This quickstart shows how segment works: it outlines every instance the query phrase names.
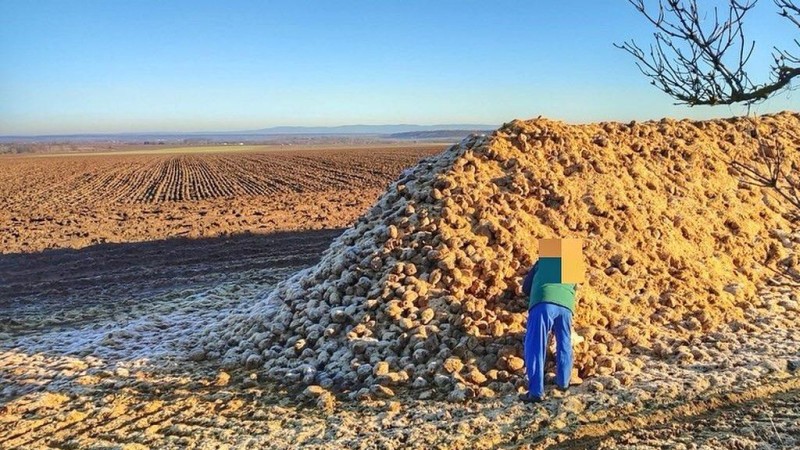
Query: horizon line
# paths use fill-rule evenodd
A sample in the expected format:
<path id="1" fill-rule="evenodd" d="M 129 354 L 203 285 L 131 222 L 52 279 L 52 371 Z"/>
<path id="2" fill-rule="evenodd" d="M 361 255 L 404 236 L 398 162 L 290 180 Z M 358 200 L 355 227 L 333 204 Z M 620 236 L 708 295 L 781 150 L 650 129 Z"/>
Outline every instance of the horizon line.
<path id="1" fill-rule="evenodd" d="M 505 124 L 518 120 L 534 120 L 540 118 L 545 118 L 564 122 L 570 124 L 587 124 L 609 122 L 616 122 L 623 123 L 632 121 L 639 122 L 659 121 L 665 119 L 699 121 L 704 121 L 740 117 L 745 116 L 728 110 L 729 114 L 716 114 L 709 117 L 699 118 L 665 116 L 661 117 L 626 119 L 578 120 L 580 121 L 553 118 L 540 114 L 523 119 L 517 118 L 497 124 L 463 123 L 440 123 L 432 124 L 398 123 L 370 124 L 361 123 L 334 125 L 278 125 L 252 129 L 201 131 L 177 131 L 173 130 L 165 131 L 99 131 L 40 133 L 26 133 L 0 134 L 0 138 L 6 139 L 15 138 L 41 138 L 87 136 L 97 137 L 110 136 L 141 135 L 169 135 L 173 136 L 190 135 L 207 135 L 240 134 L 265 135 L 276 134 L 337 134 L 316 132 L 308 133 L 268 133 L 273 129 L 325 129 L 334 130 L 339 128 L 354 127 L 421 127 L 432 128 L 427 131 L 488 130 L 493 130 Z M 767 116 L 786 113 L 795 114 L 800 114 L 799 110 L 783 109 L 778 111 L 756 114 L 760 116 Z M 386 134 L 381 132 L 372 133 L 351 132 L 342 134 Z M 458 128 L 437 128 L 435 127 L 460 127 Z"/>
<path id="2" fill-rule="evenodd" d="M 269 130 L 286 129 L 327 129 L 332 130 L 353 127 L 419 127 L 434 128 L 429 131 L 453 131 L 477 129 L 484 130 L 488 129 L 492 130 L 503 124 L 452 123 L 426 124 L 402 123 L 388 123 L 386 124 L 362 124 L 324 125 L 280 125 L 254 129 L 187 131 L 97 131 L 50 133 L 32 133 L 0 134 L 0 138 L 25 138 L 48 137 L 93 136 L 95 137 L 110 136 L 143 135 L 170 135 L 174 136 L 187 135 L 207 135 L 240 134 L 266 135 L 275 134 L 326 134 L 317 132 L 307 133 L 269 133 Z M 339 134 L 384 134 L 378 132 L 372 133 L 345 132 Z M 465 127 L 463 128 L 437 128 L 435 127 Z"/>

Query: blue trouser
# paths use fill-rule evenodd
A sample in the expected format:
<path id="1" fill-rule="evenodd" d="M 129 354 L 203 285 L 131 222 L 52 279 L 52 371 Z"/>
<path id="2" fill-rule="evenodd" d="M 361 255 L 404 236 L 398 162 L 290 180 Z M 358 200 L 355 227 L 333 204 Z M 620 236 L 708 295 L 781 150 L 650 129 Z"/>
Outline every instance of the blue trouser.
<path id="1" fill-rule="evenodd" d="M 568 387 L 573 364 L 573 356 L 571 342 L 571 334 L 572 312 L 567 308 L 559 305 L 548 303 L 537 303 L 529 311 L 524 347 L 525 362 L 529 386 L 529 391 L 532 396 L 542 397 L 544 393 L 544 370 L 547 348 L 548 336 L 551 331 L 554 333 L 556 341 L 556 384 L 563 389 Z"/>

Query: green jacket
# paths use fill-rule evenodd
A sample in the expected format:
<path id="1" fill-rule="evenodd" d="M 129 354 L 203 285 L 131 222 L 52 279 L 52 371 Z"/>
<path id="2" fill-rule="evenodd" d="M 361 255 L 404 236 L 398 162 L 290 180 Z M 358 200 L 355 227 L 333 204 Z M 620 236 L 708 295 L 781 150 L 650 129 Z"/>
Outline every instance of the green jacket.
<path id="1" fill-rule="evenodd" d="M 567 308 L 574 313 L 576 304 L 576 284 L 570 284 L 547 282 L 550 280 L 559 279 L 560 275 L 554 275 L 554 271 L 559 269 L 556 267 L 550 267 L 549 261 L 543 260 L 536 263 L 526 277 L 523 284 L 523 292 L 529 296 L 529 309 L 539 303 L 550 303 L 559 305 Z"/>

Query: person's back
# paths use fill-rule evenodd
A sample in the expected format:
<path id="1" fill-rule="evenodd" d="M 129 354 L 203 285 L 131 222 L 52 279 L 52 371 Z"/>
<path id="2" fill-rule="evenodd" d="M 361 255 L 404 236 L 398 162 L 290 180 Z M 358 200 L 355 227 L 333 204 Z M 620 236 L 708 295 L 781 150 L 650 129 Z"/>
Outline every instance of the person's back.
<path id="1" fill-rule="evenodd" d="M 529 298 L 529 309 L 539 303 L 544 302 L 560 305 L 565 307 L 574 313 L 575 305 L 576 284 L 559 283 L 561 269 L 558 261 L 546 258 L 538 260 L 526 277 L 523 287 L 523 291 Z"/>

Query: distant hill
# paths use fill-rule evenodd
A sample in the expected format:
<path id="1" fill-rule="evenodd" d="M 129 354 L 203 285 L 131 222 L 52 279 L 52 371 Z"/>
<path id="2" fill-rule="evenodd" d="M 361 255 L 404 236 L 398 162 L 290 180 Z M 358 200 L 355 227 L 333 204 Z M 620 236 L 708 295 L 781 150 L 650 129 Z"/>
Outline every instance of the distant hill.
<path id="1" fill-rule="evenodd" d="M 327 127 L 281 126 L 254 130 L 232 131 L 170 132 L 91 133 L 71 134 L 0 136 L 0 142 L 96 142 L 100 141 L 135 142 L 150 140 L 173 142 L 190 139 L 203 139 L 213 141 L 248 141 L 270 139 L 275 137 L 298 136 L 312 137 L 327 136 L 366 136 L 380 138 L 407 139 L 460 138 L 472 132 L 467 130 L 494 130 L 496 125 L 463 124 L 421 125 L 405 124 L 387 125 L 348 125 Z M 428 137 L 391 136 L 402 133 L 444 133 L 440 136 L 432 134 Z"/>
<path id="2" fill-rule="evenodd" d="M 413 124 L 390 124 L 388 125 L 349 125 L 326 127 L 286 126 L 266 128 L 252 131 L 248 133 L 267 134 L 376 134 L 382 135 L 404 133 L 434 131 L 438 132 L 443 131 L 474 130 L 492 130 L 498 127 L 494 125 L 466 124 L 415 125 Z"/>
<path id="3" fill-rule="evenodd" d="M 414 131 L 395 133 L 383 136 L 384 138 L 391 139 L 416 140 L 459 140 L 471 134 L 486 134 L 491 133 L 491 129 L 460 129 L 456 130 L 442 130 L 420 131 Z"/>

